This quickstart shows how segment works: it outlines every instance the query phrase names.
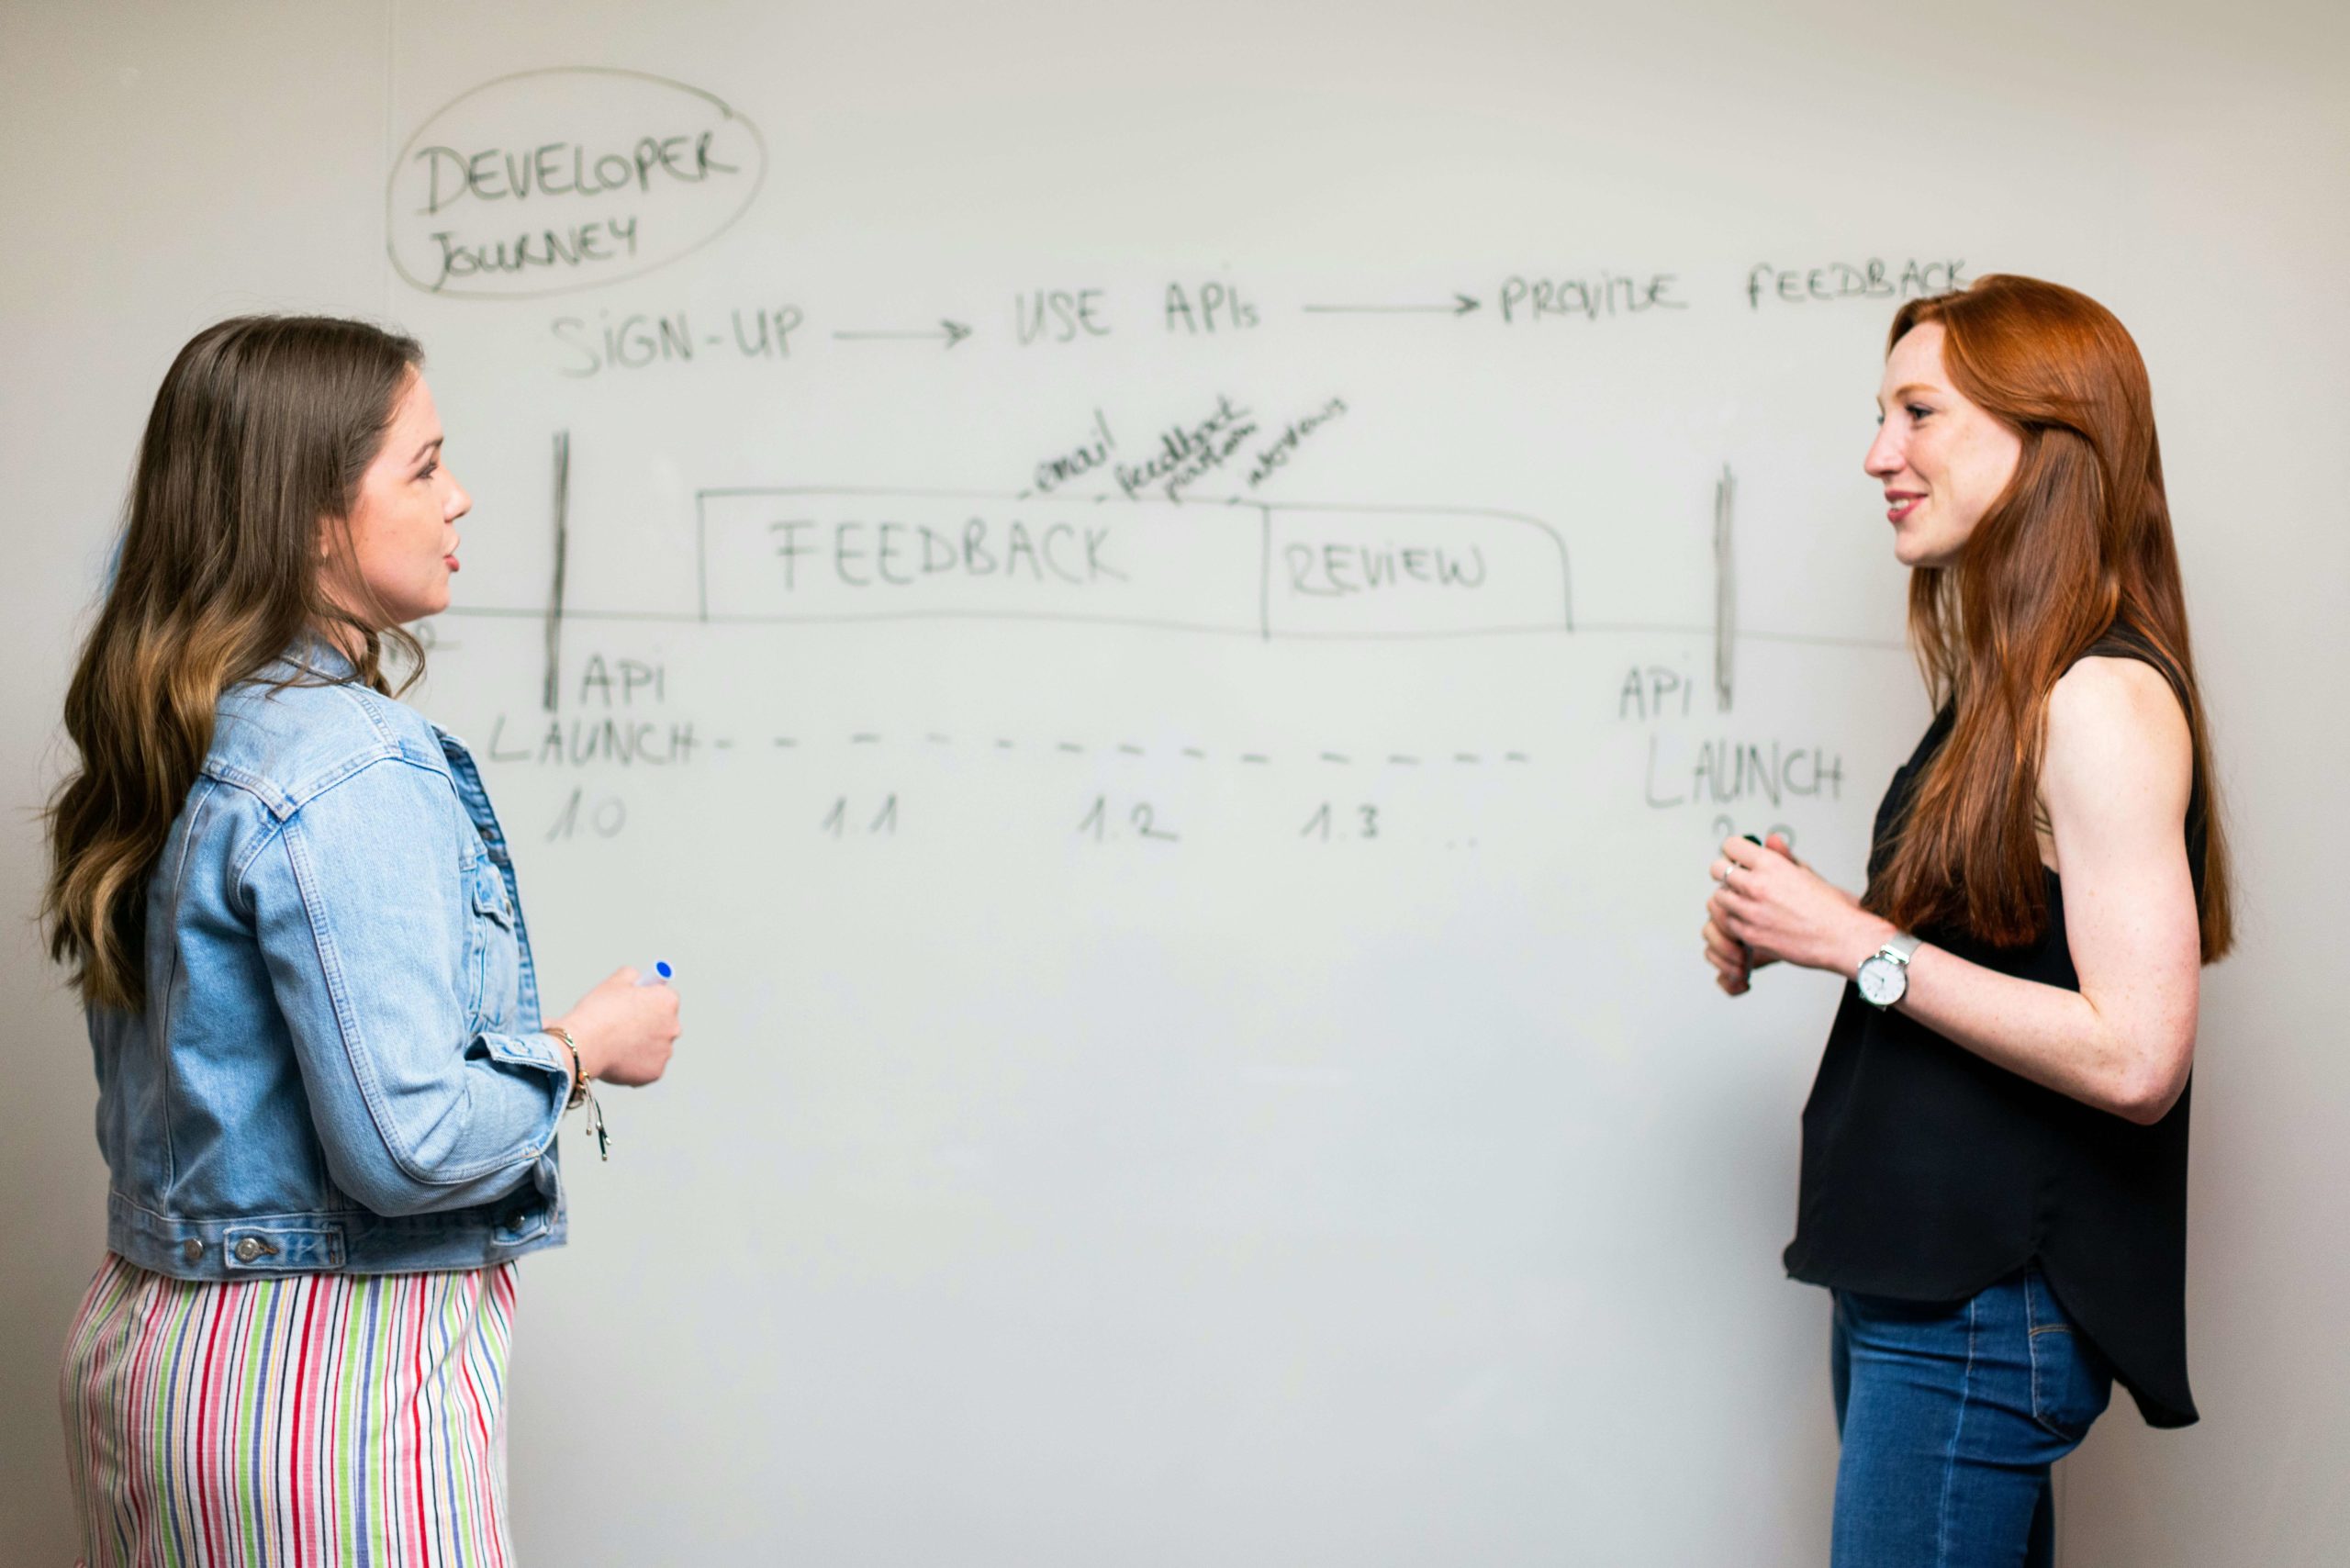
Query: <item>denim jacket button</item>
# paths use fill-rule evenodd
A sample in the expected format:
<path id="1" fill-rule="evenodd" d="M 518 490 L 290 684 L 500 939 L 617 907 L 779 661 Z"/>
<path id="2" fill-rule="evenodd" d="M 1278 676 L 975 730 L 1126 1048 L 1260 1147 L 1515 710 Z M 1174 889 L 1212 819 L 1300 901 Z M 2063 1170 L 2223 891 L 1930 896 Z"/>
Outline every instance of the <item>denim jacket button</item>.
<path id="1" fill-rule="evenodd" d="M 179 846 L 158 869 L 151 902 L 168 919 L 149 935 L 181 957 L 193 1000 L 160 1039 L 161 1016 L 102 1009 L 88 1021 L 114 1103 L 172 1103 L 185 1074 L 202 1079 L 207 1112 L 151 1137 L 111 1118 L 101 1138 L 112 1181 L 106 1237 L 113 1253 L 190 1279 L 334 1271 L 398 1274 L 485 1254 L 516 1183 L 557 1186 L 547 1082 L 564 1081 L 553 1042 L 505 1043 L 540 1013 L 539 989 L 509 870 L 514 843 L 500 831 L 472 754 L 414 711 L 354 680 L 349 660 L 304 634 L 279 658 L 218 695 L 199 780 L 192 778 Z M 486 1034 L 504 1061 L 477 1061 L 428 1032 L 372 1031 L 346 1090 L 304 1101 L 305 1115 L 278 1116 L 283 1062 L 210 1057 L 208 1039 L 340 1038 L 338 1019 L 375 1016 L 386 995 L 406 999 L 417 963 L 448 976 L 448 1002 L 487 1015 L 472 1034 Z M 432 1207 L 454 1183 L 496 1197 L 437 1212 L 429 1222 L 378 1223 L 318 1166 L 318 1149 L 431 1149 L 442 1106 L 480 1112 L 478 1156 L 515 1148 L 503 1179 L 464 1161 L 421 1171 L 352 1157 L 384 1179 L 378 1195 L 395 1208 Z M 366 892 L 380 877 L 412 869 L 426 947 L 382 941 Z M 261 952 L 311 951 L 329 929 L 350 940 L 297 989 L 255 984 Z M 547 1209 L 499 1254 L 554 1245 Z M 273 846 L 234 879 L 218 873 L 264 841 Z M 398 1083 L 397 1111 L 364 1092 L 369 1083 Z M 505 923 L 472 907 L 486 896 Z M 200 1204 L 185 1184 L 202 1170 Z M 287 1174 L 306 1175 L 289 1202 Z"/>

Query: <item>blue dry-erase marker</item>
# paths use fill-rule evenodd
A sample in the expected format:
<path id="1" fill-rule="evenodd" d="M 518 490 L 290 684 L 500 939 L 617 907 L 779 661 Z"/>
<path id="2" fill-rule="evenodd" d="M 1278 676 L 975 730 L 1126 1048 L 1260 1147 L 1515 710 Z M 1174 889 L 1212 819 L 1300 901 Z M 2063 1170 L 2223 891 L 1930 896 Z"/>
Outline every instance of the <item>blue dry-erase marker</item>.
<path id="1" fill-rule="evenodd" d="M 640 987 L 666 984 L 672 977 L 674 972 L 671 966 L 666 961 L 657 961 L 642 974 L 635 984 Z"/>

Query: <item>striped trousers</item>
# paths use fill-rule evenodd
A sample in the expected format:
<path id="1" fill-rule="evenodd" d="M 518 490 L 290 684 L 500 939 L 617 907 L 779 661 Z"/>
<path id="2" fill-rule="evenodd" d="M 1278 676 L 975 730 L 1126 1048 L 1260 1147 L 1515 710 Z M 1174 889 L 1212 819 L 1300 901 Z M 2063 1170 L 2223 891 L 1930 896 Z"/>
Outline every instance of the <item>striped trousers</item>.
<path id="1" fill-rule="evenodd" d="M 88 1568 L 504 1568 L 513 1558 L 507 1525 L 503 1387 L 514 1294 L 513 1267 L 393 1275 L 297 1274 L 230 1282 L 186 1282 L 151 1273 L 108 1253 L 72 1327 L 61 1383 L 70 1480 Z"/>

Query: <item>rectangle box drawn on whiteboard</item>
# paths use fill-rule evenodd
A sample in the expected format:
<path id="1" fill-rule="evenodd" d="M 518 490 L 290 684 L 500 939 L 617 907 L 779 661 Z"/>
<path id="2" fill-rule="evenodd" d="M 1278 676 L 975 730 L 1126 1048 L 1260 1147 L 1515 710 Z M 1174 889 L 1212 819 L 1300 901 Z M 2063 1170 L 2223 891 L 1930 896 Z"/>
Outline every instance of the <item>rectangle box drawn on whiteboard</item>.
<path id="1" fill-rule="evenodd" d="M 711 622 L 802 622 L 903 619 L 1039 620 L 1131 625 L 1276 638 L 1388 638 L 1572 630 L 1568 551 L 1548 525 L 1513 513 L 1441 509 L 1052 500 L 960 492 L 778 487 L 700 490 L 697 493 L 698 616 Z"/>

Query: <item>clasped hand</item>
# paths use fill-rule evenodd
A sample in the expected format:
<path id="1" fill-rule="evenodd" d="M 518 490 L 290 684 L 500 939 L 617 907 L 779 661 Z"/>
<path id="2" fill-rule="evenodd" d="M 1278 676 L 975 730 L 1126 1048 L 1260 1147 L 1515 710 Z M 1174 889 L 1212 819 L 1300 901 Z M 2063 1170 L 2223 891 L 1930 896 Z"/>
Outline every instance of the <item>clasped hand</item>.
<path id="1" fill-rule="evenodd" d="M 1709 871 L 1718 888 L 1707 903 L 1708 918 L 1702 930 L 1706 958 L 1717 971 L 1717 985 L 1732 997 L 1747 991 L 1753 969 L 1778 961 L 1848 975 L 1897 928 L 1862 908 L 1856 897 L 1827 881 L 1794 857 L 1785 838 L 1774 833 L 1762 846 L 1739 835 L 1726 839 Z"/>

